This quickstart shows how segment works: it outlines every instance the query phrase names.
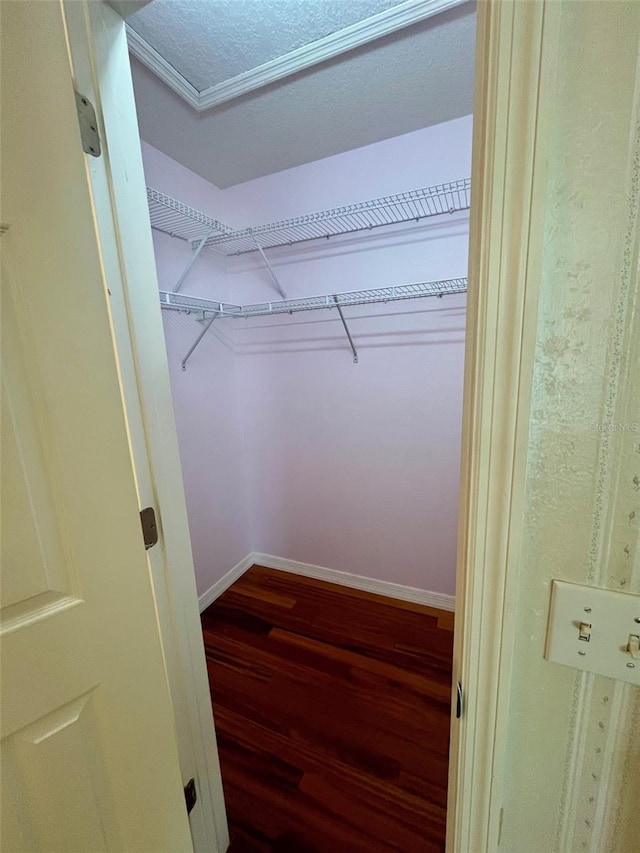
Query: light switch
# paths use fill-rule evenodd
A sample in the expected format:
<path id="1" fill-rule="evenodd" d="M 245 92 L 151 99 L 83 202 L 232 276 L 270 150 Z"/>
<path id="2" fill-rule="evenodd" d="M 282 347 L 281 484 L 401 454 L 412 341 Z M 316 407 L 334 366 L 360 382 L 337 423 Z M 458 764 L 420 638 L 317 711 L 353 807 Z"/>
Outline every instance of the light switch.
<path id="1" fill-rule="evenodd" d="M 591 623 L 581 622 L 579 626 L 579 639 L 583 641 L 589 642 L 591 635 L 591 630 L 592 626 Z"/>
<path id="2" fill-rule="evenodd" d="M 552 590 L 545 655 L 548 660 L 640 685 L 640 595 L 620 592 L 555 580 L 552 583 Z"/>

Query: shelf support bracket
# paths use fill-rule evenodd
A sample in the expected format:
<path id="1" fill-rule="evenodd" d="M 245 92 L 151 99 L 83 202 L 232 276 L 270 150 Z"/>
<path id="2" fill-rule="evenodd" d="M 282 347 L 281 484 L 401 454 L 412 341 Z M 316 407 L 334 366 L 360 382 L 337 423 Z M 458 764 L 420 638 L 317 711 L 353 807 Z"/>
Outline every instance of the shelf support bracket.
<path id="1" fill-rule="evenodd" d="M 278 292 L 285 301 L 287 298 L 286 294 L 262 247 L 253 233 L 251 231 L 251 236 L 271 277 Z"/>
<path id="2" fill-rule="evenodd" d="M 356 365 L 358 362 L 358 354 L 343 313 L 341 305 L 339 303 L 337 295 L 333 294 L 333 299 L 337 309 L 343 326 L 349 342 L 353 355 L 353 361 Z"/>
<path id="3" fill-rule="evenodd" d="M 198 244 L 184 270 L 173 288 L 172 292 L 177 293 L 179 292 L 194 264 L 209 238 L 215 233 L 215 229 L 203 237 Z"/>
<path id="4" fill-rule="evenodd" d="M 203 328 L 191 347 L 186 354 L 181 363 L 182 371 L 186 371 L 186 366 L 189 359 L 204 337 L 210 328 L 214 321 L 219 315 L 219 313 L 214 313 L 210 320 Z"/>

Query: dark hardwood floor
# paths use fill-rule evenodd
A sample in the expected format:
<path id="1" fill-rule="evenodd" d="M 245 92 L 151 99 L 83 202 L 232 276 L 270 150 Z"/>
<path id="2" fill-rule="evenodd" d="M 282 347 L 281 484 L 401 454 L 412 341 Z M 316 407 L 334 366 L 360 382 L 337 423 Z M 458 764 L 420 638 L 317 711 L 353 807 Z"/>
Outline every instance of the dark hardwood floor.
<path id="1" fill-rule="evenodd" d="M 441 853 L 444 849 L 453 627 L 453 614 L 260 567 L 255 565 L 201 615 L 233 853 L 391 853 Z"/>

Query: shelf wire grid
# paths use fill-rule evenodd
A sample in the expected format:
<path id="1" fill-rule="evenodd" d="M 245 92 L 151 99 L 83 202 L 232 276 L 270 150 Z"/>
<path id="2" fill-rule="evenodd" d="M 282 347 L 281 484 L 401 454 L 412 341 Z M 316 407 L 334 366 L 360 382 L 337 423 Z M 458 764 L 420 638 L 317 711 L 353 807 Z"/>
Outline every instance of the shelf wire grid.
<path id="1" fill-rule="evenodd" d="M 298 312 L 348 306 L 382 303 L 407 299 L 440 296 L 463 293 L 467 291 L 467 279 L 462 277 L 450 279 L 360 290 L 333 294 L 250 304 L 243 306 L 183 295 L 178 293 L 160 292 L 161 308 L 168 309 L 201 312 L 229 317 L 255 317 Z"/>
<path id="2" fill-rule="evenodd" d="M 147 195 L 151 224 L 155 229 L 190 242 L 199 242 L 206 237 L 217 237 L 231 233 L 231 229 L 218 220 L 210 217 L 154 189 L 147 187 Z"/>
<path id="3" fill-rule="evenodd" d="M 214 235 L 205 243 L 207 247 L 216 248 L 227 255 L 256 251 L 256 239 L 262 248 L 290 245 L 301 242 L 369 230 L 389 225 L 421 220 L 426 218 L 468 209 L 470 201 L 470 178 L 409 191 L 367 201 L 231 232 L 223 236 Z"/>
<path id="4" fill-rule="evenodd" d="M 226 317 L 229 316 L 243 316 L 243 310 L 242 306 L 188 295 L 177 292 L 169 291 L 160 291 L 160 300 L 162 309 L 186 312 L 196 312 L 208 314 L 214 314 Z"/>
<path id="5" fill-rule="evenodd" d="M 418 221 L 431 217 L 468 209 L 470 202 L 470 178 L 460 180 L 412 190 L 345 206 L 239 230 L 234 230 L 150 188 L 148 192 L 152 226 L 171 234 L 190 241 L 197 241 L 207 234 L 207 227 L 212 231 L 204 246 L 228 256 L 256 251 L 258 243 L 263 249 L 369 230 L 389 225 Z"/>

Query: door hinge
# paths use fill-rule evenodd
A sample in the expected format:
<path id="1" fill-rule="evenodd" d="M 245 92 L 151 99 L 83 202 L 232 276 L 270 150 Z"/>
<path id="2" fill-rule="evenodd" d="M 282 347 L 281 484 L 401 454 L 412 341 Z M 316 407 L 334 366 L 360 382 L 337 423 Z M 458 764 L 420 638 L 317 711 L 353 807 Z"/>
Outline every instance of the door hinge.
<path id="1" fill-rule="evenodd" d="M 463 690 L 460 682 L 457 682 L 456 689 L 456 718 L 459 719 L 461 718 L 463 710 Z"/>
<path id="2" fill-rule="evenodd" d="M 155 511 L 153 507 L 148 507 L 140 510 L 140 519 L 143 535 L 145 551 L 151 549 L 158 541 L 158 532 L 156 520 Z"/>
<path id="3" fill-rule="evenodd" d="M 191 778 L 185 786 L 184 791 L 185 801 L 187 812 L 189 815 L 197 802 L 197 793 L 194 778 Z"/>
<path id="4" fill-rule="evenodd" d="M 101 154 L 101 145 L 96 115 L 95 110 L 92 104 L 86 96 L 82 95 L 76 91 L 75 94 L 77 112 L 80 130 L 82 146 L 84 152 L 98 158 Z"/>

